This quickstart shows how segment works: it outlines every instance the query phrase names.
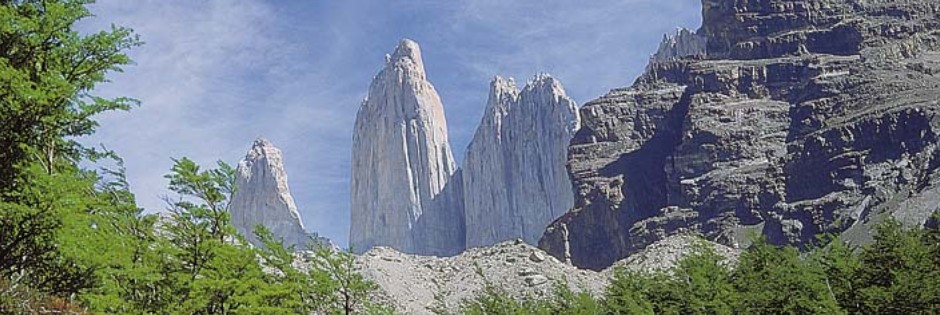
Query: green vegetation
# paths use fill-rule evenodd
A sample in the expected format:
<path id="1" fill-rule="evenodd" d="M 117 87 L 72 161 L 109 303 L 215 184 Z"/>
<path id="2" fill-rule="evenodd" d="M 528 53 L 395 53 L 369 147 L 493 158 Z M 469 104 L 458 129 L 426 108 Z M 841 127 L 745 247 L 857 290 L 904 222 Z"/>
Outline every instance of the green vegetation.
<path id="1" fill-rule="evenodd" d="M 762 239 L 743 252 L 734 268 L 723 263 L 721 257 L 705 246 L 698 247 L 671 270 L 655 273 L 641 273 L 618 269 L 604 295 L 595 299 L 588 295 L 571 293 L 567 286 L 562 286 L 553 296 L 539 300 L 510 298 L 508 293 L 489 286 L 476 298 L 463 304 L 461 312 L 472 314 L 936 314 L 940 313 L 940 232 L 935 228 L 905 230 L 897 222 L 887 222 L 879 227 L 874 243 L 861 248 L 851 248 L 838 242 L 832 242 L 829 246 L 801 254 L 795 248 L 772 246 Z"/>
<path id="2" fill-rule="evenodd" d="M 552 291 L 553 295 L 546 298 L 542 297 L 526 296 L 518 299 L 514 298 L 512 293 L 492 283 L 479 266 L 476 266 L 475 272 L 484 279 L 483 289 L 475 299 L 467 300 L 458 305 L 461 314 L 483 315 L 488 314 L 542 314 L 546 315 L 557 314 L 587 315 L 594 314 L 603 314 L 601 305 L 591 294 L 584 292 L 576 292 L 564 281 L 555 283 Z M 443 296 L 436 296 L 436 305 L 432 306 L 432 311 L 436 314 L 450 314 L 451 310 L 447 307 Z"/>
<path id="3" fill-rule="evenodd" d="M 0 162 L 0 272 L 0 314 L 307 314 L 311 313 L 334 314 L 386 312 L 366 300 L 375 287 L 355 272 L 351 254 L 313 245 L 308 268 L 301 270 L 293 265 L 294 251 L 273 240 L 269 232 L 261 228 L 257 235 L 268 245 L 264 248 L 252 248 L 230 225 L 227 208 L 234 190 L 234 169 L 221 162 L 216 169 L 203 170 L 189 159 L 178 159 L 167 177 L 170 181 L 169 191 L 177 195 L 168 198 L 169 216 L 145 215 L 136 205 L 125 178 L 121 160 L 109 150 L 84 147 L 74 139 L 95 132 L 95 115 L 109 111 L 130 109 L 138 103 L 130 98 L 106 99 L 93 95 L 95 85 L 106 81 L 107 74 L 131 63 L 125 52 L 141 44 L 131 30 L 119 27 L 87 35 L 74 31 L 74 23 L 89 16 L 86 0 L 0 1 Z M 80 166 L 110 160 L 118 169 L 88 170 Z"/>

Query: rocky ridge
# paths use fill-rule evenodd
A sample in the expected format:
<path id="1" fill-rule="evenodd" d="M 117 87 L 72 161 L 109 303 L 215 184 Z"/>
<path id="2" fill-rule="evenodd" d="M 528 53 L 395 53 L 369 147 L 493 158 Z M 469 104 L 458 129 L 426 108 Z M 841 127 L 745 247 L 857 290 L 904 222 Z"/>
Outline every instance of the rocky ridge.
<path id="1" fill-rule="evenodd" d="M 675 34 L 665 34 L 656 52 L 651 57 L 651 63 L 673 61 L 685 58 L 700 58 L 705 57 L 706 53 L 707 41 L 706 37 L 695 33 L 694 31 L 684 28 L 679 28 Z"/>
<path id="2" fill-rule="evenodd" d="M 289 189 L 281 151 L 266 139 L 259 139 L 254 142 L 252 147 L 243 160 L 239 162 L 236 172 L 236 190 L 229 208 L 232 224 L 240 234 L 244 235 L 251 244 L 255 246 L 262 245 L 253 232 L 256 225 L 263 225 L 271 231 L 273 236 L 282 240 L 286 246 L 294 246 L 300 250 L 309 242 L 309 238 Z M 329 242 L 322 238 L 321 242 Z"/>
<path id="3" fill-rule="evenodd" d="M 730 246 L 746 245 L 748 231 L 757 231 L 776 243 L 802 246 L 812 243 L 820 233 L 834 233 L 850 241 L 865 242 L 873 225 L 891 216 L 911 225 L 922 225 L 940 206 L 940 152 L 937 148 L 940 121 L 940 2 L 923 0 L 889 1 L 765 0 L 753 1 L 703 0 L 703 25 L 698 33 L 707 40 L 705 55 L 654 60 L 633 86 L 616 90 L 581 107 L 582 128 L 570 143 L 568 166 L 576 190 L 575 207 L 551 225 L 540 242 L 540 247 L 579 266 L 600 270 L 671 234 L 696 233 Z"/>
<path id="4" fill-rule="evenodd" d="M 377 247 L 357 258 L 357 266 L 365 277 L 379 285 L 381 293 L 377 299 L 395 306 L 398 311 L 409 314 L 430 314 L 435 309 L 454 311 L 462 301 L 476 297 L 487 282 L 502 289 L 516 297 L 541 297 L 548 296 L 556 283 L 563 281 L 575 292 L 589 292 L 596 295 L 602 293 L 612 275 L 613 268 L 599 272 L 579 269 L 564 263 L 542 251 L 519 240 L 500 243 L 490 247 L 470 249 L 457 256 L 444 258 L 403 254 L 388 247 Z M 675 236 L 663 240 L 616 265 L 636 272 L 652 272 L 669 270 L 702 239 L 688 236 Z M 737 259 L 738 251 L 718 244 L 702 241 L 733 265 Z"/>
<path id="5" fill-rule="evenodd" d="M 462 167 L 464 205 L 466 228 L 466 246 L 470 248 L 494 244 L 498 242 L 520 238 L 531 244 L 536 244 L 546 226 L 573 205 L 573 196 L 565 165 L 568 143 L 580 125 L 576 104 L 565 93 L 559 81 L 547 75 L 538 75 L 520 91 L 513 80 L 496 77 L 491 83 L 490 94 L 482 120 L 467 150 Z"/>

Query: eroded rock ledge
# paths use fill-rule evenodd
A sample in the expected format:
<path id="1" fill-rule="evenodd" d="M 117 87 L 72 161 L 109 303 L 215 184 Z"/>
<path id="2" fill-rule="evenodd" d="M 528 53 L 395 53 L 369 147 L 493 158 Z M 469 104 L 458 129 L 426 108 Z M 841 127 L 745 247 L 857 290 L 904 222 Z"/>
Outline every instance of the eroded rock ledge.
<path id="1" fill-rule="evenodd" d="M 872 225 L 891 215 L 910 225 L 922 225 L 940 204 L 940 152 L 937 148 L 940 120 L 940 3 L 931 0 L 891 1 L 760 0 L 754 1 L 703 0 L 703 26 L 697 33 L 707 39 L 706 55 L 654 60 L 632 87 L 615 90 L 581 107 L 582 127 L 569 148 L 568 168 L 575 184 L 575 207 L 551 225 L 539 245 L 557 258 L 588 268 L 600 270 L 666 236 L 690 231 L 730 246 L 745 246 L 749 230 L 765 235 L 773 242 L 806 246 L 821 233 L 842 234 L 846 240 L 864 242 Z"/>

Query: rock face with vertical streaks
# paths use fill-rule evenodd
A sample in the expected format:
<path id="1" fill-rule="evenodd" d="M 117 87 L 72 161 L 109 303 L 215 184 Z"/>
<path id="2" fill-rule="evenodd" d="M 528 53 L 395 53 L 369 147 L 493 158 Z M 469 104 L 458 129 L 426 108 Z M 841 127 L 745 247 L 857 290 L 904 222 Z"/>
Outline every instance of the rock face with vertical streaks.
<path id="1" fill-rule="evenodd" d="M 575 102 L 566 96 L 560 82 L 547 75 L 539 75 L 520 91 L 512 79 L 495 78 L 492 82 L 488 102 L 481 122 L 468 148 L 463 165 L 463 188 L 467 247 L 485 246 L 512 239 L 522 239 L 531 244 L 536 244 L 546 226 L 573 205 L 572 189 L 565 167 L 568 143 L 579 127 L 580 121 Z"/>
<path id="2" fill-rule="evenodd" d="M 441 100 L 434 88 L 427 80 L 419 46 L 415 42 L 406 39 L 401 42 L 392 55 L 388 56 L 384 67 L 374 79 L 357 115 L 353 140 L 351 190 L 351 220 L 350 243 L 354 250 L 362 252 L 376 246 L 388 246 L 407 253 L 434 255 L 453 255 L 464 249 L 460 177 L 448 142 L 447 127 Z"/>
<path id="3" fill-rule="evenodd" d="M 281 151 L 266 139 L 257 139 L 244 159 L 238 164 L 236 176 L 236 192 L 233 197 L 230 209 L 232 223 L 240 233 L 246 237 L 250 243 L 256 246 L 261 245 L 252 232 L 257 225 L 262 225 L 268 228 L 276 238 L 282 239 L 287 247 L 293 245 L 300 249 L 307 243 L 309 239 L 301 220 L 298 210 L 290 193 L 285 172 Z"/>

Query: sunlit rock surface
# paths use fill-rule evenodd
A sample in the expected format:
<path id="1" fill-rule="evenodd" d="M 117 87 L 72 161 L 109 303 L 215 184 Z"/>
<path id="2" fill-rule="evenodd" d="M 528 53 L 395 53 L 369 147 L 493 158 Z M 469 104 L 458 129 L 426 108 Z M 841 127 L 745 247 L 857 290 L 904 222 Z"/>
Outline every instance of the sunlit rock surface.
<path id="1" fill-rule="evenodd" d="M 536 244 L 547 225 L 573 205 L 573 194 L 565 166 L 569 141 L 579 127 L 580 122 L 575 102 L 567 97 L 559 81 L 547 75 L 538 75 L 520 91 L 512 79 L 495 78 L 491 84 L 489 99 L 481 122 L 467 150 L 462 169 L 465 206 L 467 247 L 485 246 L 512 239 L 522 239 L 531 244 Z"/>
<path id="2" fill-rule="evenodd" d="M 303 249 L 308 242 L 309 238 L 304 228 L 298 211 L 289 189 L 281 151 L 270 142 L 264 139 L 260 139 L 255 141 L 252 147 L 243 160 L 238 164 L 236 176 L 236 192 L 233 197 L 230 207 L 231 219 L 238 232 L 245 236 L 255 246 L 261 245 L 253 233 L 256 226 L 263 225 L 271 231 L 274 237 L 283 240 L 286 246 L 294 246 L 298 249 Z"/>
<path id="3" fill-rule="evenodd" d="M 374 246 L 386 246 L 408 253 L 432 255 L 452 255 L 464 250 L 464 240 L 460 180 L 448 140 L 447 127 L 441 100 L 431 83 L 427 80 L 419 46 L 415 42 L 406 39 L 401 42 L 392 55 L 388 56 L 384 67 L 371 84 L 368 95 L 360 107 L 356 118 L 352 152 L 350 245 L 358 252 L 364 252 Z"/>

